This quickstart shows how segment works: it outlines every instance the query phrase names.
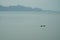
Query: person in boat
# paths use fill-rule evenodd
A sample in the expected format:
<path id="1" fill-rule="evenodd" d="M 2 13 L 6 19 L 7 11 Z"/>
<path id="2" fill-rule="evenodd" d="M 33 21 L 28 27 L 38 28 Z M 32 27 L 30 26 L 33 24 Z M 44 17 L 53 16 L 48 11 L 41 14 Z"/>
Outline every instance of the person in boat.
<path id="1" fill-rule="evenodd" d="M 39 27 L 45 27 L 47 25 L 42 25 Z"/>

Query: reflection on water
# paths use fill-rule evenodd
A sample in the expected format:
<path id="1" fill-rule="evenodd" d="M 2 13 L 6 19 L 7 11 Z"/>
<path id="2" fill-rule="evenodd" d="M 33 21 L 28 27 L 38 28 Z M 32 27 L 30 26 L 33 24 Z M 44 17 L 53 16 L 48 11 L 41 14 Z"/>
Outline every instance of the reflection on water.
<path id="1" fill-rule="evenodd" d="M 30 12 L 0 12 L 0 40 L 59 40 L 60 38 L 59 39 L 60 35 L 60 14 L 51 14 L 53 13 L 49 14 L 46 14 L 42 13 L 44 14 L 40 13 L 42 14 L 35 12 L 37 13 L 33 12 L 32 13 Z M 47 25 L 44 27 L 39 27 L 42 25 Z"/>

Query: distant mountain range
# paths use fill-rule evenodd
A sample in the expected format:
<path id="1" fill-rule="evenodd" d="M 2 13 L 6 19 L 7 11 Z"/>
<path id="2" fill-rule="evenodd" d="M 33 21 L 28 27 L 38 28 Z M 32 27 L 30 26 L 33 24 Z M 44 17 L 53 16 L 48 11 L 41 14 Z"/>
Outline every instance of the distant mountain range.
<path id="1" fill-rule="evenodd" d="M 56 11 L 48 10 L 43 10 L 39 8 L 35 8 L 27 7 L 19 5 L 15 6 L 6 6 L 8 7 L 0 5 L 0 11 L 32 11 L 43 12 L 48 12 L 52 13 L 50 12 L 56 13 L 60 13 L 60 11 Z"/>
<path id="2" fill-rule="evenodd" d="M 42 9 L 38 8 L 34 8 L 22 6 L 21 5 L 13 6 L 9 6 L 7 7 L 0 5 L 0 11 L 42 11 Z"/>

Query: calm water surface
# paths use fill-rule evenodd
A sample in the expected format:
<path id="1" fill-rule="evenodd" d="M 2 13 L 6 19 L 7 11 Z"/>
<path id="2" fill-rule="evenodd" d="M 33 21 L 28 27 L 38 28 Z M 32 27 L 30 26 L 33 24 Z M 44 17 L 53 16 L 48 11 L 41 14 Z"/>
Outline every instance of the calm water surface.
<path id="1" fill-rule="evenodd" d="M 60 40 L 60 14 L 55 13 L 51 13 L 39 12 L 0 12 L 0 40 Z M 42 25 L 46 25 L 46 27 L 39 27 Z"/>

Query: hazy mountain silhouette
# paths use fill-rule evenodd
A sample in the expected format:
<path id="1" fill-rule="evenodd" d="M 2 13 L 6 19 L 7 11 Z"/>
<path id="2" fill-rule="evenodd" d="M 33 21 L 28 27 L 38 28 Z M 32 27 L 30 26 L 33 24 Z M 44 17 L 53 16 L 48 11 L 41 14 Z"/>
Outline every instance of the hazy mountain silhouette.
<path id="1" fill-rule="evenodd" d="M 0 5 L 0 11 L 42 11 L 42 9 L 38 8 L 34 8 L 22 6 L 21 5 L 13 6 L 9 6 L 7 7 Z"/>

